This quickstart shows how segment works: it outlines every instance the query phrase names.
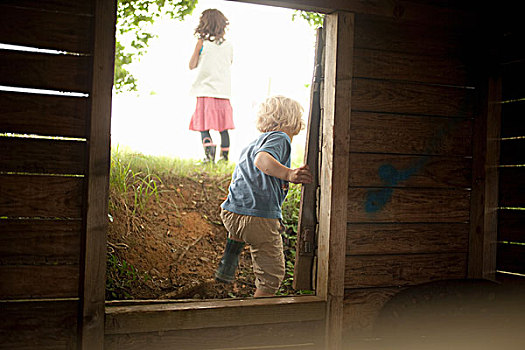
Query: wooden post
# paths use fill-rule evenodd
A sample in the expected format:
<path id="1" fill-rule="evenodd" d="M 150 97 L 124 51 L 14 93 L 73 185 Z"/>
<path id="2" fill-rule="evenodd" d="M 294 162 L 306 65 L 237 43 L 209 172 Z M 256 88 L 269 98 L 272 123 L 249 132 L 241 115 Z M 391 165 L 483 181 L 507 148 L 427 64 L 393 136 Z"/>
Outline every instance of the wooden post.
<path id="1" fill-rule="evenodd" d="M 323 190 L 320 195 L 318 254 L 318 266 L 317 289 L 318 295 L 327 301 L 327 317 L 325 337 L 326 349 L 335 350 L 342 348 L 343 307 L 344 292 L 345 246 L 347 223 L 349 148 L 352 82 L 353 67 L 352 63 L 354 39 L 354 15 L 349 13 L 337 12 L 326 16 L 326 45 L 324 91 L 322 132 L 323 136 L 321 164 L 320 185 Z"/>
<path id="2" fill-rule="evenodd" d="M 473 169 L 472 174 L 473 180 L 471 200 L 471 213 L 470 217 L 471 225 L 469 243 L 468 277 L 495 280 L 497 237 L 498 178 L 498 171 L 500 147 L 501 109 L 501 77 L 497 75 L 489 78 L 486 86 L 482 86 L 482 105 L 481 112 L 474 124 L 473 151 Z"/>
<path id="3" fill-rule="evenodd" d="M 324 45 L 323 32 L 323 28 L 319 28 L 317 32 L 314 73 L 311 90 L 310 101 L 310 109 L 306 142 L 305 164 L 309 165 L 311 171 L 314 179 L 312 184 L 304 185 L 302 189 L 300 205 L 300 216 L 298 225 L 296 255 L 294 271 L 293 288 L 300 290 L 312 290 L 316 288 L 312 284 L 313 277 L 312 272 L 315 252 L 317 221 L 317 194 L 319 181 L 318 180 L 318 166 L 320 135 L 320 121 L 321 117 L 320 94 L 323 64 L 323 49 Z"/>
<path id="4" fill-rule="evenodd" d="M 84 240 L 84 256 L 80 290 L 81 302 L 81 314 L 79 322 L 80 332 L 80 349 L 103 349 L 104 343 L 105 282 L 106 258 L 106 235 L 108 219 L 108 199 L 110 160 L 110 124 L 112 91 L 114 68 L 115 29 L 116 17 L 116 0 L 95 0 L 95 7 L 93 46 L 93 56 L 92 85 L 90 98 L 91 110 L 88 139 L 88 163 L 85 214 L 86 230 Z"/>

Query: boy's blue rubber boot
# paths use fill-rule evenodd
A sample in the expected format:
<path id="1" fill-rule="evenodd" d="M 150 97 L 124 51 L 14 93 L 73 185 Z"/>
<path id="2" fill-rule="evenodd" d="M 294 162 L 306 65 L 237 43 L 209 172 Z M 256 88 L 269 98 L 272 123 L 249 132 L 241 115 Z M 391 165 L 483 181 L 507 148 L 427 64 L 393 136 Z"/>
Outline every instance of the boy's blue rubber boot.
<path id="1" fill-rule="evenodd" d="M 228 283 L 232 283 L 235 278 L 235 274 L 239 259 L 240 253 L 241 253 L 245 243 L 243 242 L 232 240 L 228 238 L 223 256 L 216 271 L 215 276 L 216 280 L 220 282 Z"/>

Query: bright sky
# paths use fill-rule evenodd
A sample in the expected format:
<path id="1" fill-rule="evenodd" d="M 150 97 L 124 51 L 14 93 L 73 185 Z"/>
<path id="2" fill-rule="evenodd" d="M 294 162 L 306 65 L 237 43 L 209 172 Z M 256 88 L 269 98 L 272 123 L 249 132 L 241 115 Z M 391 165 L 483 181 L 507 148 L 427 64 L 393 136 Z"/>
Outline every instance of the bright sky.
<path id="1" fill-rule="evenodd" d="M 292 19 L 293 10 L 217 0 L 200 0 L 192 15 L 183 22 L 175 20 L 165 20 L 155 23 L 154 30 L 158 38 L 151 40 L 147 54 L 129 70 L 138 78 L 139 92 L 118 94 L 113 96 L 112 131 L 112 146 L 118 144 L 146 154 L 167 155 L 185 158 L 201 159 L 203 155 L 199 133 L 188 129 L 189 122 L 195 106 L 195 98 L 188 94 L 196 71 L 188 70 L 188 63 L 196 42 L 193 32 L 202 11 L 208 8 L 218 8 L 231 22 L 225 38 L 234 44 L 234 62 L 232 68 L 232 104 L 236 129 L 230 131 L 231 146 L 230 159 L 236 163 L 241 149 L 259 134 L 254 125 L 256 105 L 268 95 L 282 94 L 298 100 L 305 109 L 304 119 L 307 123 L 310 91 L 305 85 L 311 83 L 314 58 L 315 30 L 300 18 Z M 300 153 L 304 147 L 305 130 L 293 140 L 294 151 Z M 219 133 L 211 131 L 214 142 L 220 143 Z"/>

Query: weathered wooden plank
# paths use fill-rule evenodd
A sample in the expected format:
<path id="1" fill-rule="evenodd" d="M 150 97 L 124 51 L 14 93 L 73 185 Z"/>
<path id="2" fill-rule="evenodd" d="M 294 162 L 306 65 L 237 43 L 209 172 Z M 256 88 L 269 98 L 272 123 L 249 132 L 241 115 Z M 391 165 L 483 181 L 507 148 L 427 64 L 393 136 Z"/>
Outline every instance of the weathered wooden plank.
<path id="1" fill-rule="evenodd" d="M 501 271 L 525 274 L 525 245 L 509 244 L 505 244 L 499 243 L 497 249 L 497 270 Z"/>
<path id="2" fill-rule="evenodd" d="M 383 112 L 391 113 L 412 114 L 455 117 L 472 117 L 474 111 L 473 106 L 474 90 L 454 87 L 414 84 L 402 82 L 389 81 L 365 79 L 353 79 L 352 106 L 352 110 L 356 111 Z"/>
<path id="3" fill-rule="evenodd" d="M 413 285 L 437 280 L 448 279 L 458 279 L 465 278 L 467 269 L 467 254 L 463 253 L 445 253 L 441 254 L 420 254 L 398 255 L 354 256 L 347 256 L 345 268 L 345 288 L 380 287 Z"/>
<path id="4" fill-rule="evenodd" d="M 503 104 L 502 107 L 501 134 L 502 138 L 525 136 L 525 100 L 523 101 Z"/>
<path id="5" fill-rule="evenodd" d="M 360 112 L 353 112 L 352 126 L 350 130 L 350 151 L 355 152 L 367 152 L 436 155 L 471 156 L 472 121 L 469 119 L 420 116 L 414 116 Z"/>
<path id="6" fill-rule="evenodd" d="M 49 350 L 60 349 L 77 349 L 77 331 L 78 301 L 61 300 L 53 301 L 0 302 L 0 308 L 2 316 L 0 319 L 0 339 L 2 339 L 0 346 L 3 349 L 45 349 Z"/>
<path id="7" fill-rule="evenodd" d="M 394 52 L 364 49 L 356 49 L 354 55 L 354 76 L 360 78 L 386 79 L 393 80 L 409 81 L 423 83 L 463 86 L 471 86 L 472 82 L 469 81 L 465 64 L 458 59 L 453 57 L 433 56 L 427 56 Z"/>
<path id="8" fill-rule="evenodd" d="M 54 174 L 84 174 L 86 166 L 86 141 L 80 141 L 56 140 L 13 137 L 0 137 L 0 152 L 2 155 L 2 163 L 0 163 L 0 171 L 11 172 L 41 173 Z"/>
<path id="9" fill-rule="evenodd" d="M 65 12 L 71 14 L 76 14 L 93 15 L 93 1 L 77 0 L 48 0 L 44 1 L 36 0 L 2 0 L 2 5 L 7 7 L 8 6 L 15 6 L 19 8 L 23 8 L 39 10 L 43 10 L 59 12 Z"/>
<path id="10" fill-rule="evenodd" d="M 139 306 L 117 306 L 107 307 L 106 318 L 105 334 L 121 334 L 206 328 L 225 327 L 233 327 L 243 325 L 259 325 L 285 322 L 290 323 L 304 321 L 324 320 L 326 311 L 326 302 L 316 296 L 243 300 L 219 301 L 215 302 L 177 303 L 154 304 Z M 241 313 L 245 315 L 241 321 L 237 316 Z"/>
<path id="11" fill-rule="evenodd" d="M 470 195 L 469 191 L 436 189 L 407 188 L 399 188 L 386 187 L 382 188 L 350 188 L 348 195 L 348 221 L 352 223 L 365 222 L 387 223 L 406 222 L 437 222 L 448 223 L 455 222 L 460 223 L 469 221 Z"/>
<path id="12" fill-rule="evenodd" d="M 304 349 L 318 349 L 322 346 L 324 326 L 324 321 L 309 321 L 305 322 L 280 323 L 261 325 L 255 325 L 219 328 L 206 328 L 163 332 L 137 333 L 118 335 L 105 335 L 104 349 L 126 349 L 130 350 L 139 349 L 165 349 L 175 346 L 179 350 L 189 350 L 200 349 L 204 350 L 219 349 Z"/>
<path id="13" fill-rule="evenodd" d="M 81 212 L 83 195 L 83 178 L 71 177 L 35 176 L 0 175 L 0 216 L 11 217 L 47 217 L 82 218 Z"/>
<path id="14" fill-rule="evenodd" d="M 26 265 L 35 264 L 79 264 L 80 256 L 81 220 L 22 220 L 2 219 L 0 222 L 0 264 L 22 264 Z"/>
<path id="15" fill-rule="evenodd" d="M 449 27 L 436 25 L 430 25 L 426 23 L 408 22 L 399 22 L 390 18 L 361 14 L 357 14 L 356 19 L 355 46 L 360 49 L 369 49 L 409 53 L 417 55 L 430 55 L 450 57 L 461 57 L 460 50 L 463 41 L 462 36 L 458 30 L 456 32 Z"/>
<path id="16" fill-rule="evenodd" d="M 59 298 L 78 297 L 79 277 L 79 265 L 0 265 L 0 280 L 3 282 L 0 285 L 0 299 Z"/>
<path id="17" fill-rule="evenodd" d="M 346 255 L 389 254 L 428 253 L 457 252 L 468 252 L 468 244 L 469 224 L 465 223 L 437 224 L 417 224 L 349 224 L 347 233 L 346 250 Z"/>
<path id="18" fill-rule="evenodd" d="M 80 56 L 57 54 L 49 54 L 8 50 L 0 50 L 0 84 L 8 86 L 64 91 L 81 92 L 87 93 L 90 89 L 90 83 L 89 79 L 91 58 L 87 56 Z"/>
<path id="19" fill-rule="evenodd" d="M 349 289 L 345 289 L 344 310 L 344 314 L 345 336 L 350 337 L 361 336 L 371 336 L 374 328 L 375 321 L 383 307 L 394 295 L 405 289 L 405 287 L 388 287 L 386 288 Z"/>
<path id="20" fill-rule="evenodd" d="M 80 349 L 100 349 L 104 347 L 104 342 L 106 249 L 108 219 L 107 221 L 109 186 L 110 160 L 110 131 L 112 91 L 114 75 L 115 51 L 115 38 L 117 7 L 117 0 L 94 0 L 96 24 L 93 31 L 93 40 L 94 52 L 89 83 L 92 87 L 91 94 L 90 116 L 87 124 L 89 130 L 88 169 L 83 217 L 85 218 L 85 238 L 83 242 L 83 260 L 81 264 L 82 287 L 81 296 L 81 319 L 79 327 L 82 335 Z"/>
<path id="21" fill-rule="evenodd" d="M 525 138 L 521 138 L 519 139 L 512 139 L 502 140 L 500 146 L 501 147 L 500 154 L 500 165 L 525 165 Z"/>
<path id="22" fill-rule="evenodd" d="M 330 349 L 338 349 L 342 346 L 341 341 L 343 314 L 342 306 L 344 294 L 343 282 L 344 278 L 344 263 L 345 255 L 343 249 L 346 234 L 348 173 L 349 133 L 351 122 L 352 70 L 352 61 L 354 45 L 354 15 L 349 13 L 335 13 L 326 16 L 326 34 L 325 61 L 335 64 L 325 64 L 323 98 L 322 133 L 323 137 L 321 154 L 320 187 L 324 189 L 319 204 L 319 214 L 317 261 L 317 295 L 327 300 L 326 341 L 325 348 Z"/>
<path id="23" fill-rule="evenodd" d="M 516 207 L 525 208 L 525 167 L 519 167 L 515 168 L 499 168 L 499 207 Z"/>
<path id="24" fill-rule="evenodd" d="M 473 132 L 473 157 L 472 186 L 470 214 L 470 223 L 468 277 L 473 278 L 494 280 L 495 276 L 496 256 L 496 248 L 494 243 L 497 238 L 497 217 L 498 189 L 498 170 L 500 146 L 501 104 L 493 102 L 501 99 L 501 79 L 497 76 L 486 77 L 486 81 L 480 81 L 479 106 L 480 114 L 475 118 Z"/>
<path id="25" fill-rule="evenodd" d="M 507 241 L 525 243 L 525 210 L 498 210 L 498 241 Z"/>
<path id="26" fill-rule="evenodd" d="M 321 104 L 321 97 L 322 75 L 324 68 L 324 57 L 323 53 L 324 43 L 324 31 L 322 27 L 317 29 L 315 51 L 315 66 L 310 93 L 310 104 L 306 138 L 304 164 L 308 165 L 312 174 L 312 183 L 301 186 L 301 194 L 298 224 L 297 229 L 297 236 L 296 253 L 294 267 L 294 275 L 292 287 L 297 290 L 313 290 L 315 284 L 313 275 L 316 235 L 318 205 L 317 197 L 319 186 L 319 150 L 320 146 Z"/>
<path id="27" fill-rule="evenodd" d="M 413 156 L 361 153 L 350 153 L 349 186 L 358 186 L 376 187 L 385 186 L 412 187 L 457 188 L 468 188 L 471 184 L 471 158 L 431 156 Z"/>
<path id="28" fill-rule="evenodd" d="M 0 4 L 0 42 L 6 44 L 26 46 L 44 49 L 52 49 L 69 52 L 78 53 L 91 53 L 92 51 L 90 36 L 93 18 L 91 16 L 81 15 L 51 11 L 43 11 L 6 5 Z M 90 6 L 93 1 L 86 1 L 86 6 Z"/>
<path id="29" fill-rule="evenodd" d="M 434 6 L 427 1 L 418 3 L 413 1 L 398 1 L 394 2 L 387 0 L 349 1 L 345 0 L 287 0 L 239 0 L 244 2 L 311 11 L 325 13 L 331 13 L 335 11 L 346 11 L 361 14 L 368 14 L 386 17 L 388 19 L 394 19 L 398 22 L 411 21 L 415 21 L 427 24 L 430 23 L 450 26 L 455 25 L 464 26 L 466 22 L 473 19 L 471 8 L 467 9 L 462 8 L 456 3 L 445 6 Z"/>
<path id="30" fill-rule="evenodd" d="M 0 133 L 34 134 L 48 136 L 57 136 L 81 138 L 87 138 L 87 133 L 86 122 L 88 110 L 88 98 L 84 97 L 62 96 L 31 94 L 16 92 L 10 92 L 0 91 Z"/>

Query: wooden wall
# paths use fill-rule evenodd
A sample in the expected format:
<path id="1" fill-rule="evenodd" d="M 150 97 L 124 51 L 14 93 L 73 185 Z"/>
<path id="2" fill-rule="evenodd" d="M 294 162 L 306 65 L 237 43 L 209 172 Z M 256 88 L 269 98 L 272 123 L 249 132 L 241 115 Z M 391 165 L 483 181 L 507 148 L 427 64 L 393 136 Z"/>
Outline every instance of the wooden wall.
<path id="1" fill-rule="evenodd" d="M 101 99 L 96 97 L 96 91 L 110 98 L 104 100 L 106 108 L 110 106 L 113 63 L 114 21 L 112 12 L 105 24 L 95 18 L 100 2 L 80 0 L 35 1 L 31 0 L 5 1 L 0 3 L 0 44 L 15 45 L 0 49 L 0 212 L 0 307 L 2 318 L 0 325 L 0 348 L 11 349 L 19 348 L 76 349 L 84 326 L 85 307 L 93 300 L 86 302 L 84 288 L 86 242 L 93 231 L 86 228 L 90 222 L 87 218 L 89 210 L 106 212 L 88 195 L 93 187 L 93 159 L 98 159 L 97 169 L 107 182 L 108 162 L 100 161 L 109 151 L 109 108 L 97 112 Z M 109 46 L 99 47 L 99 53 L 110 57 L 103 70 L 94 71 L 97 55 L 94 51 L 97 24 L 108 29 Z M 107 150 L 102 149 L 102 158 L 96 155 L 96 146 L 105 143 Z M 107 202 L 107 193 L 98 188 L 103 203 Z M 106 76 L 101 86 L 99 77 L 102 71 Z M 94 129 L 102 121 L 103 128 Z"/>
<path id="2" fill-rule="evenodd" d="M 353 78 L 351 100 L 348 207 L 345 274 L 344 324 L 346 337 L 361 336 L 372 329 L 375 317 L 386 302 L 403 288 L 423 283 L 446 279 L 461 279 L 466 277 L 469 234 L 470 201 L 472 182 L 472 143 L 474 119 L 478 117 L 476 110 L 477 89 L 464 54 L 471 29 L 467 25 L 469 20 L 432 21 L 403 18 L 403 12 L 394 12 L 389 15 L 355 14 L 353 61 Z M 409 4 L 405 13 L 411 13 Z"/>
<path id="3" fill-rule="evenodd" d="M 521 44 L 525 39 L 525 32 L 519 24 L 519 20 L 509 21 L 508 17 L 502 16 L 502 20 L 498 22 L 498 30 L 495 34 L 495 41 L 498 45 L 498 70 L 501 74 L 501 113 L 499 182 L 498 241 L 496 260 L 498 271 L 522 274 L 521 279 L 525 281 L 525 90 L 523 83 L 525 76 L 525 52 Z M 508 15 L 508 11 L 503 14 Z"/>

